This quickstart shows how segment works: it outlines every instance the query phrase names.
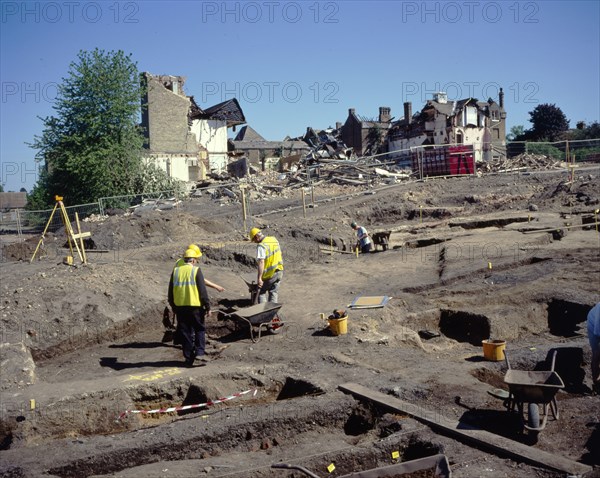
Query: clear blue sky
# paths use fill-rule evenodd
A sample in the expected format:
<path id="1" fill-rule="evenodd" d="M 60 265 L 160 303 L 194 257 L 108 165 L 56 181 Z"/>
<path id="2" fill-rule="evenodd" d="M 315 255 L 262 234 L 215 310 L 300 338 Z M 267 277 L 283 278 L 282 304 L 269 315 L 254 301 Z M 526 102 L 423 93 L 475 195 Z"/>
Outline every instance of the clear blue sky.
<path id="1" fill-rule="evenodd" d="M 308 126 L 320 129 L 345 121 L 349 107 L 365 118 L 376 118 L 379 106 L 390 106 L 395 119 L 403 117 L 403 101 L 413 102 L 413 112 L 418 111 L 434 91 L 446 90 L 450 99 L 472 97 L 497 100 L 498 87 L 504 87 L 508 126 L 530 126 L 528 113 L 539 103 L 553 103 L 561 108 L 574 128 L 576 121 L 594 122 L 600 120 L 600 1 L 434 1 L 289 1 L 223 2 L 219 1 L 29 2 L 1 0 L 1 40 L 1 182 L 7 190 L 31 189 L 37 178 L 34 150 L 25 145 L 42 132 L 41 118 L 54 114 L 52 107 L 57 87 L 80 50 L 121 50 L 132 55 L 140 71 L 186 76 L 186 92 L 203 108 L 233 97 L 238 98 L 248 123 L 269 141 L 302 135 Z"/>

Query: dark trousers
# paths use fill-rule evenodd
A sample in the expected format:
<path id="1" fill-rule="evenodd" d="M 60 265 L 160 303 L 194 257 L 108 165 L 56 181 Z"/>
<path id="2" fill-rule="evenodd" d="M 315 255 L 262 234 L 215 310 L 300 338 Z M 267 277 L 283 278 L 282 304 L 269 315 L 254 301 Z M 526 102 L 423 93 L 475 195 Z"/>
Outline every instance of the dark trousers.
<path id="1" fill-rule="evenodd" d="M 199 307 L 192 307 L 185 306 L 177 307 L 176 311 L 183 353 L 186 362 L 193 362 L 196 356 L 202 356 L 205 352 L 205 337 L 206 333 L 205 324 L 205 310 Z"/>
<path id="2" fill-rule="evenodd" d="M 372 247 L 372 243 L 369 243 L 361 247 L 361 253 L 368 253 L 370 252 Z"/>

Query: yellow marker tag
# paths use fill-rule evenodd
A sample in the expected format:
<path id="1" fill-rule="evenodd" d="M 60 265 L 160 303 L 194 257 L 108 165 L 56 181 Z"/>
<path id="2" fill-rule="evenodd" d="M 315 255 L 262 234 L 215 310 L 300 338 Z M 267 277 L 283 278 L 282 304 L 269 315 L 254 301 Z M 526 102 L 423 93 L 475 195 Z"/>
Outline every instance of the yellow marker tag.
<path id="1" fill-rule="evenodd" d="M 400 454 L 399 451 L 393 451 L 391 455 L 392 457 L 392 459 L 396 460 L 400 458 Z"/>
<path id="2" fill-rule="evenodd" d="M 492 268 L 492 263 L 490 262 L 488 262 L 488 269 L 491 270 Z"/>
<path id="3" fill-rule="evenodd" d="M 34 410 L 36 406 L 36 404 L 35 399 L 30 399 L 30 410 Z"/>
<path id="4" fill-rule="evenodd" d="M 328 472 L 331 473 L 335 470 L 335 466 L 332 462 L 327 468 Z"/>

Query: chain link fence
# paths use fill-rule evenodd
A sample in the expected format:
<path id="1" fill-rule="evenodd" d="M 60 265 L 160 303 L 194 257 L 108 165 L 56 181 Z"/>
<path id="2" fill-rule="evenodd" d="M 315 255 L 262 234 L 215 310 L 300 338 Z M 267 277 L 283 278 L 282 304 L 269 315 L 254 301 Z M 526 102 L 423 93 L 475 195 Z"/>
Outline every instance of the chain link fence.
<path id="1" fill-rule="evenodd" d="M 580 162 L 600 162 L 600 139 L 589 139 L 587 140 L 579 140 L 548 142 L 517 142 L 515 141 L 507 143 L 507 156 L 510 158 L 526 153 L 531 154 L 544 155 L 555 161 Z"/>
<path id="2" fill-rule="evenodd" d="M 14 210 L 0 215 L 0 234 L 16 234 L 20 237 L 24 234 L 41 234 L 45 229 L 49 232 L 54 233 L 64 227 L 62 212 L 58 206 L 52 209 L 35 211 L 23 210 Z M 66 214 L 75 229 L 76 213 L 80 220 L 91 215 L 100 213 L 100 206 L 98 202 L 65 207 Z"/>
<path id="3" fill-rule="evenodd" d="M 104 215 L 112 210 L 126 210 L 132 207 L 141 207 L 145 206 L 150 207 L 156 206 L 162 202 L 166 207 L 173 202 L 179 201 L 188 196 L 188 193 L 178 189 L 138 194 L 124 195 L 99 198 L 98 202 L 100 209 L 100 214 Z"/>

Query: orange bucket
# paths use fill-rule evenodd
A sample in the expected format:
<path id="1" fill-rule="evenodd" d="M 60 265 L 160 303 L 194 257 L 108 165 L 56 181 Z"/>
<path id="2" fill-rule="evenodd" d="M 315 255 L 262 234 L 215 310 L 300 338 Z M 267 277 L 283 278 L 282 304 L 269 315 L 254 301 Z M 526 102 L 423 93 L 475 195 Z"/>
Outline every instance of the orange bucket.
<path id="1" fill-rule="evenodd" d="M 504 351 L 506 347 L 506 341 L 500 340 L 483 340 L 482 342 L 484 358 L 491 361 L 501 361 L 505 359 Z"/>

